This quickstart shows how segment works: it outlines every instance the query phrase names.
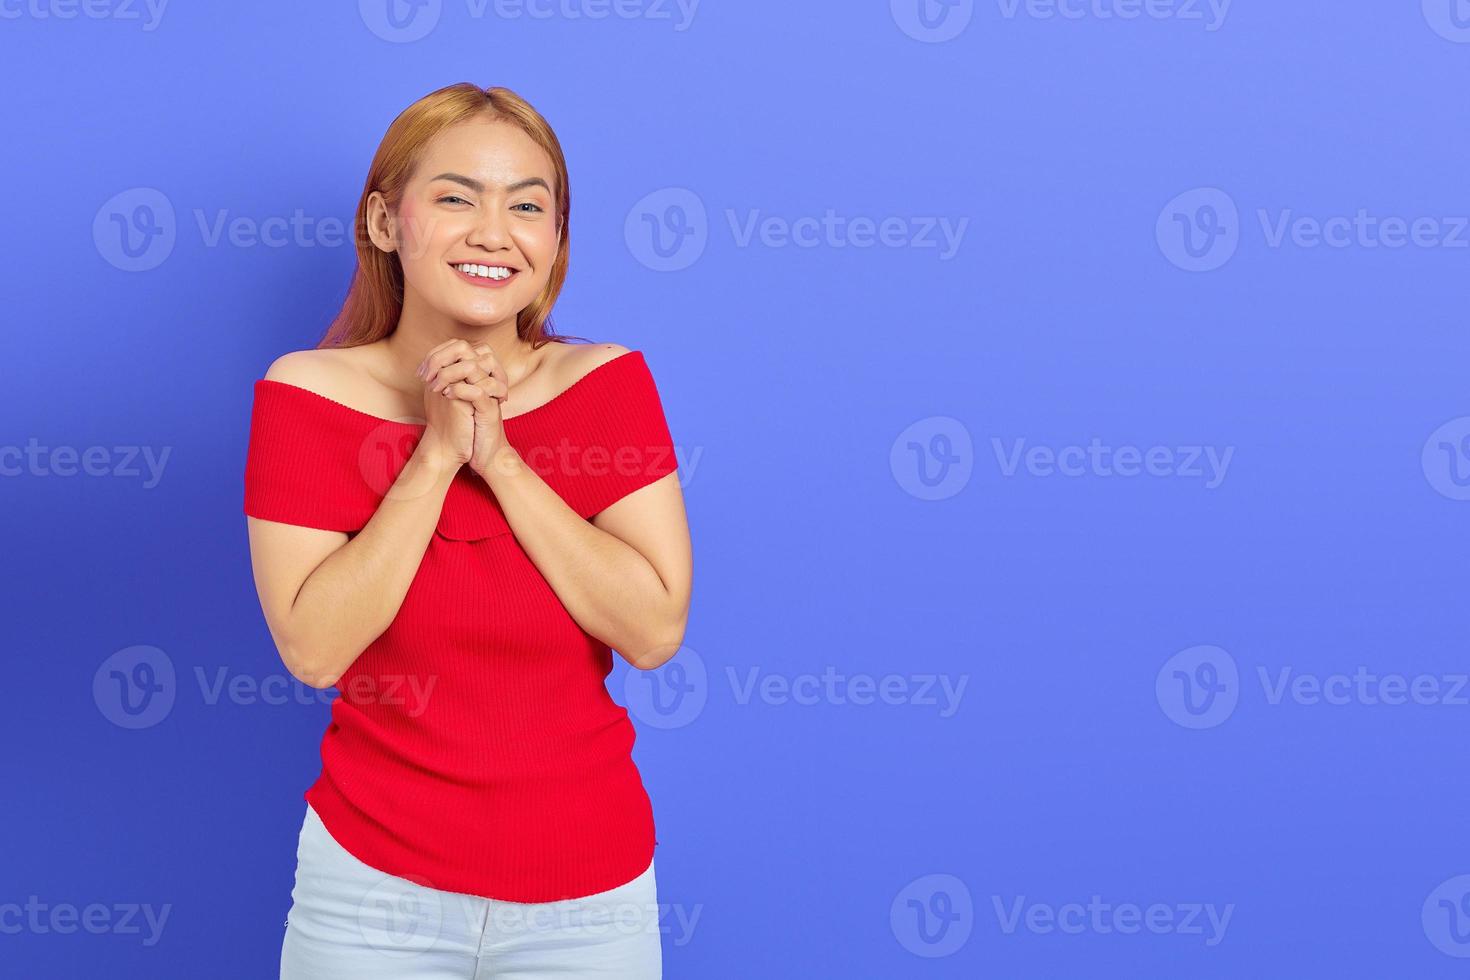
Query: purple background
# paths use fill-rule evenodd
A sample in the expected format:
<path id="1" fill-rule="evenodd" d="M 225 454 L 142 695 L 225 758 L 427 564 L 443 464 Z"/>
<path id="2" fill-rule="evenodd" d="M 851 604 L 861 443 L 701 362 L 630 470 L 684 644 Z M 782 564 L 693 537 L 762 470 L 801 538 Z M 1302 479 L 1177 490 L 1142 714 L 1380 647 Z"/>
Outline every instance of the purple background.
<path id="1" fill-rule="evenodd" d="M 320 224 L 350 220 L 372 152 L 395 113 L 430 90 L 461 79 L 516 88 L 550 119 L 568 154 L 574 198 L 572 275 L 554 316 L 559 329 L 645 351 L 681 453 L 697 563 L 687 649 L 655 676 L 615 671 L 608 685 L 638 720 L 637 759 L 654 802 L 667 977 L 1456 977 L 1470 966 L 1470 836 L 1466 836 L 1465 539 L 1470 460 L 1467 326 L 1470 3 L 1235 3 L 1222 10 L 1194 0 L 861 4 L 673 3 L 428 4 L 393 30 L 383 2 L 138 5 L 8 0 L 0 9 L 7 252 L 1 493 L 7 518 L 8 685 L 0 901 L 0 976 L 275 977 L 304 803 L 329 708 L 293 681 L 284 705 L 208 690 L 219 677 L 252 689 L 284 678 L 251 583 L 241 492 L 252 383 L 281 352 L 313 346 L 340 303 L 355 257 Z M 107 665 L 136 645 L 175 671 L 156 719 L 128 728 Z M 34 897 L 49 907 L 103 905 L 115 927 L 64 933 L 5 911 Z M 1013 449 L 1086 447 L 1095 439 L 1111 453 L 1067 475 Z M 120 924 L 129 903 L 169 908 L 157 942 Z M 929 676 L 965 686 L 953 712 L 921 696 Z M 1117 474 L 1111 452 L 1154 450 L 1154 473 Z M 1230 454 L 1224 473 L 1190 473 L 1191 446 Z M 156 481 L 128 446 L 167 456 Z M 1126 902 L 1157 918 L 1131 933 Z M 286 232 L 279 247 L 252 239 L 253 227 Z M 1223 932 L 1190 911 L 1231 911 Z M 92 451 L 93 474 L 66 468 Z"/>

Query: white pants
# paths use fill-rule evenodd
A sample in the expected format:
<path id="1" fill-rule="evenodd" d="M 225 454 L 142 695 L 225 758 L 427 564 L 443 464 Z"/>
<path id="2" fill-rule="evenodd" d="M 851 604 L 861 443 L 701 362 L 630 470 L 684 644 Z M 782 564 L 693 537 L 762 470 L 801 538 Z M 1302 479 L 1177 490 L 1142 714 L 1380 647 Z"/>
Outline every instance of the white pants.
<path id="1" fill-rule="evenodd" d="M 435 889 L 376 870 L 354 857 L 333 839 L 309 804 L 299 839 L 296 876 L 281 954 L 280 980 L 528 980 L 544 978 L 615 978 L 619 980 L 658 980 L 663 976 L 654 866 L 618 888 L 585 897 L 546 903 L 514 903 Z"/>

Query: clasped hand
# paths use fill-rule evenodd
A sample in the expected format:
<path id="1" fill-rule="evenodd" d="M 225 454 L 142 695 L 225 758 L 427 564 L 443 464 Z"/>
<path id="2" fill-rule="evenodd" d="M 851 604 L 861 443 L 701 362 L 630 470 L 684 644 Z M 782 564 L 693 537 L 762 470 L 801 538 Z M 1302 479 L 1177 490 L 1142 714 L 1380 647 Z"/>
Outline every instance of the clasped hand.
<path id="1" fill-rule="evenodd" d="M 508 394 L 508 379 L 505 371 L 487 343 L 472 344 L 462 339 L 453 339 L 436 346 L 426 355 L 417 372 L 424 383 L 424 404 L 427 423 L 424 439 L 430 441 L 430 451 L 438 453 L 441 460 L 456 468 L 466 464 L 487 479 L 496 454 L 506 446 L 502 422 L 501 404 Z"/>

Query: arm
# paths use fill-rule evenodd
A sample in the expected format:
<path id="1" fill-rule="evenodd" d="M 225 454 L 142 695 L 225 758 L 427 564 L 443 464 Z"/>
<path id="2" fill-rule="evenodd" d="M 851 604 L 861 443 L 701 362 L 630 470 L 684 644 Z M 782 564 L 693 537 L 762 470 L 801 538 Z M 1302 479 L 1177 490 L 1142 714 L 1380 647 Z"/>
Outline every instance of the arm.
<path id="1" fill-rule="evenodd" d="M 645 670 L 659 667 L 676 653 L 684 637 L 691 597 L 692 557 L 684 505 L 677 472 L 671 472 L 615 502 L 588 521 L 580 516 L 506 443 L 480 475 L 488 481 L 519 543 L 581 628 L 619 652 L 632 666 Z"/>
<path id="2" fill-rule="evenodd" d="M 430 426 L 365 520 L 333 526 L 308 522 L 290 523 L 293 507 L 266 507 L 259 518 L 246 511 L 250 550 L 256 588 L 267 625 L 284 664 L 295 678 L 317 689 L 333 686 L 368 645 L 389 627 L 405 599 L 436 526 L 445 498 L 461 463 L 434 426 L 446 417 L 435 413 L 446 406 L 429 403 Z M 332 366 L 314 350 L 285 354 L 274 362 L 264 377 L 310 390 L 338 390 Z M 308 482 L 325 488 L 344 478 L 325 457 L 320 473 L 313 472 Z M 299 473 L 314 466 L 310 461 L 290 457 L 276 463 Z M 255 478 L 268 481 L 269 465 Z M 252 430 L 252 446 L 259 433 Z"/>
<path id="3" fill-rule="evenodd" d="M 428 546 L 457 466 L 441 461 L 421 442 L 372 517 L 356 535 L 247 517 L 250 551 L 255 584 L 267 625 L 285 666 L 295 678 L 316 689 L 333 686 L 367 646 L 387 629 L 400 608 Z"/>

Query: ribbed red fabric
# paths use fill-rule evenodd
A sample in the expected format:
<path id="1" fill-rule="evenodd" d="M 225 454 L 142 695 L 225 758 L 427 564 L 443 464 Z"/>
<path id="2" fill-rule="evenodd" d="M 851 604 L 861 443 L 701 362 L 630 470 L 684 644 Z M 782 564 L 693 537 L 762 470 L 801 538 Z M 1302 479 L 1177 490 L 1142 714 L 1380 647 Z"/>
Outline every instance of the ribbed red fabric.
<path id="1" fill-rule="evenodd" d="M 613 652 L 578 626 L 516 539 L 485 480 L 465 466 L 455 476 L 415 578 L 393 622 L 342 675 L 321 746 L 322 772 L 304 796 L 342 847 L 373 868 L 440 889 L 513 902 L 543 902 L 586 896 L 624 884 L 648 868 L 656 845 L 651 803 L 630 753 L 636 738 L 632 722 L 604 687 Z M 244 481 L 244 512 L 256 518 L 348 532 L 365 526 L 424 433 L 424 424 L 381 419 L 292 384 L 256 380 Z M 505 438 L 576 513 L 588 519 L 622 497 L 677 469 L 673 446 L 654 381 L 641 352 L 629 351 L 599 365 L 548 403 L 504 421 Z"/>

